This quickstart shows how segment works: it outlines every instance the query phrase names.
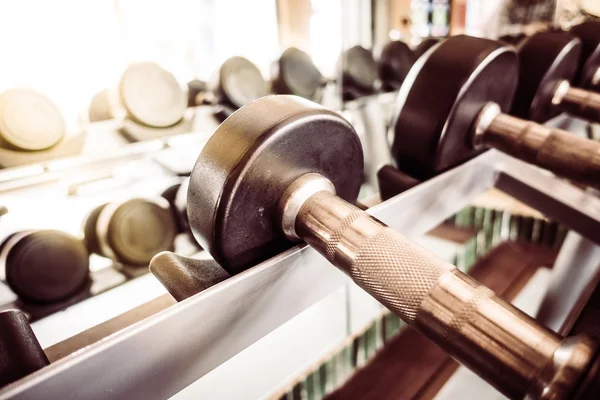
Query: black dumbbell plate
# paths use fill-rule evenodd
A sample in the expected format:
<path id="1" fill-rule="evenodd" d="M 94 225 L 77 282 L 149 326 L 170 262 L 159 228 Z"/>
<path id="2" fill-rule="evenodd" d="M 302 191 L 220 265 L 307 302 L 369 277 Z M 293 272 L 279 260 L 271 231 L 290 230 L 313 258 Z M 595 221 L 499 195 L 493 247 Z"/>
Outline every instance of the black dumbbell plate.
<path id="1" fill-rule="evenodd" d="M 191 175 L 188 193 L 188 214 L 192 230 L 199 243 L 231 274 L 237 273 L 291 246 L 276 222 L 276 208 L 281 197 L 290 184 L 299 177 L 310 172 L 319 173 L 332 181 L 339 196 L 351 202 L 356 200 L 363 176 L 363 160 L 360 142 L 353 128 L 340 116 L 297 96 L 269 96 L 251 103 L 233 114 L 219 127 L 204 147 Z"/>
<path id="2" fill-rule="evenodd" d="M 510 48 L 494 41 L 464 36 L 456 36 L 443 42 L 434 50 L 421 57 L 416 63 L 407 77 L 399 93 L 397 104 L 397 112 L 392 125 L 394 134 L 392 152 L 401 170 L 418 179 L 426 179 L 444 170 L 454 166 L 476 154 L 472 146 L 471 132 L 478 114 L 487 102 L 497 102 L 503 111 L 509 108 L 517 82 L 517 62 L 516 53 Z"/>

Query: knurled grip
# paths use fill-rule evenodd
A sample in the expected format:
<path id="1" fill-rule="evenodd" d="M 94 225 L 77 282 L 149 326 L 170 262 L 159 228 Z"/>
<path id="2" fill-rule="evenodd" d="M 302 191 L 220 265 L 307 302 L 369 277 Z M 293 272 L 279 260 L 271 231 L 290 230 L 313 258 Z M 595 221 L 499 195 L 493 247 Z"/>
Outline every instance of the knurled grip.
<path id="1" fill-rule="evenodd" d="M 382 227 L 379 232 L 364 244 L 357 254 L 354 261 L 347 272 L 355 282 L 402 319 L 408 323 L 412 323 L 415 319 L 423 301 L 442 275 L 456 269 L 454 266 L 439 259 L 418 245 L 409 241 L 400 234 L 388 227 Z"/>
<path id="2" fill-rule="evenodd" d="M 363 211 L 346 203 L 330 193 L 322 192 L 313 196 L 302 209 L 296 223 L 296 227 L 301 237 L 318 250 L 331 262 L 350 276 L 352 280 L 405 321 L 410 323 L 415 320 L 423 301 L 442 275 L 456 270 L 456 267 L 438 258 L 431 253 L 375 219 Z"/>
<path id="3" fill-rule="evenodd" d="M 565 177 L 581 182 L 587 183 L 596 186 L 600 186 L 600 143 L 579 137 L 561 130 L 553 130 L 543 142 L 537 154 L 537 165 Z"/>
<path id="4" fill-rule="evenodd" d="M 500 113 L 492 122 L 483 134 L 483 144 L 502 151 L 512 156 L 531 163 L 548 170 L 560 176 L 583 183 L 595 186 L 600 186 L 600 142 L 589 140 L 559 129 L 552 129 L 539 124 Z"/>
<path id="5" fill-rule="evenodd" d="M 567 400 L 582 371 L 589 357 L 563 357 L 554 361 L 554 355 L 561 344 L 559 336 L 539 324 L 532 318 L 497 297 L 492 291 L 420 246 L 361 210 L 336 196 L 328 190 L 315 193 L 302 204 L 295 218 L 295 232 L 368 293 L 402 319 L 418 330 L 457 360 L 469 368 L 510 398 L 524 398 L 534 383 L 537 390 L 533 398 L 546 399 L 545 393 L 552 393 L 552 399 Z M 578 370 L 564 382 L 563 371 Z"/>

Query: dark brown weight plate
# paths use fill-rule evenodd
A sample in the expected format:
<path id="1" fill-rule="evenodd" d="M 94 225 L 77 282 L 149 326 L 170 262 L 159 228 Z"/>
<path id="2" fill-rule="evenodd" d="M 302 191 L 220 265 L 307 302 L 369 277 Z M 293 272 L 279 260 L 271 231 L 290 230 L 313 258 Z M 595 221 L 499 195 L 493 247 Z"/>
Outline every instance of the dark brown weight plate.
<path id="1" fill-rule="evenodd" d="M 245 58 L 236 56 L 228 59 L 221 66 L 218 72 L 216 81 L 212 83 L 214 91 L 217 97 L 217 101 L 236 109 L 250 102 L 267 95 L 267 84 L 257 66 Z"/>
<path id="2" fill-rule="evenodd" d="M 163 198 L 150 199 L 144 198 L 134 198 L 121 203 L 110 203 L 100 211 L 97 223 L 97 235 L 105 246 L 101 246 L 105 255 L 110 252 L 105 250 L 108 245 L 117 260 L 132 266 L 147 266 L 154 255 L 162 251 L 172 250 L 174 239 L 177 233 L 177 228 L 167 200 Z"/>
<path id="3" fill-rule="evenodd" d="M 21 311 L 13 310 L 0 311 L 0 388 L 5 386 L 48 365 L 49 362 L 34 333 L 25 314 Z"/>
<path id="4" fill-rule="evenodd" d="M 106 203 L 95 208 L 89 212 L 84 221 L 83 227 L 84 239 L 84 243 L 90 253 L 94 253 L 100 255 L 102 255 L 96 231 L 96 227 L 99 215 Z"/>
<path id="5" fill-rule="evenodd" d="M 272 75 L 273 77 L 273 92 L 279 94 L 290 94 L 300 96 L 309 99 L 313 98 L 321 84 L 322 76 L 308 54 L 296 48 L 288 48 L 273 65 Z"/>
<path id="6" fill-rule="evenodd" d="M 52 230 L 45 231 L 34 231 L 13 235 L 3 249 L 0 259 L 4 263 L 7 282 L 11 289 L 22 299 L 28 302 L 46 304 L 62 300 L 72 295 L 82 288 L 89 278 L 89 268 L 88 253 L 82 241 L 66 233 Z"/>
<path id="7" fill-rule="evenodd" d="M 169 203 L 173 217 L 176 222 L 178 228 L 178 232 L 182 232 L 189 231 L 189 223 L 187 219 L 187 191 L 189 183 L 189 179 L 185 179 L 183 182 L 170 186 L 161 193 L 161 197 L 165 198 Z"/>
<path id="8" fill-rule="evenodd" d="M 571 82 L 578 68 L 581 46 L 580 40 L 568 33 L 562 32 L 538 32 L 521 42 L 518 47 L 519 67 L 519 82 L 511 110 L 512 115 L 532 120 L 536 122 L 544 122 L 560 113 L 561 109 L 551 103 L 559 83 L 564 80 Z"/>
<path id="9" fill-rule="evenodd" d="M 249 104 L 236 112 L 223 122 L 204 147 L 191 174 L 188 195 L 188 216 L 194 236 L 203 248 L 208 249 L 215 259 L 231 274 L 235 274 L 290 247 L 291 243 L 286 239 L 276 221 L 276 207 L 283 193 L 294 180 L 307 173 L 316 172 L 330 179 L 335 186 L 338 196 L 355 203 L 363 176 L 363 158 L 360 142 L 353 128 L 340 116 L 300 97 L 281 95 L 265 97 Z"/>
<path id="10" fill-rule="evenodd" d="M 571 32 L 582 41 L 582 49 L 579 68 L 575 81 L 580 87 L 587 88 L 591 83 L 594 75 L 600 66 L 600 20 L 589 20 L 584 22 L 571 28 Z"/>
<path id="11" fill-rule="evenodd" d="M 415 59 L 417 59 L 420 57 L 432 47 L 439 43 L 441 40 L 440 38 L 436 38 L 430 37 L 431 38 L 426 38 L 420 43 L 415 47 L 414 51 Z"/>
<path id="12" fill-rule="evenodd" d="M 379 75 L 385 90 L 393 91 L 399 89 L 410 69 L 416 60 L 415 55 L 408 45 L 401 41 L 392 41 L 384 46 L 379 61 Z"/>
<path id="13" fill-rule="evenodd" d="M 369 94 L 374 93 L 374 86 L 378 77 L 378 67 L 376 62 L 373 57 L 372 52 L 360 46 L 354 46 L 344 52 L 342 56 L 343 64 L 343 85 L 365 94 Z"/>
<path id="14" fill-rule="evenodd" d="M 394 135 L 392 153 L 400 169 L 418 179 L 426 179 L 477 154 L 471 146 L 471 133 L 476 117 L 486 103 L 497 102 L 503 111 L 509 108 L 517 83 L 517 57 L 514 50 L 495 41 L 465 36 L 456 36 L 446 40 L 430 52 L 419 58 L 411 70 L 399 92 L 395 117 L 392 124 Z"/>

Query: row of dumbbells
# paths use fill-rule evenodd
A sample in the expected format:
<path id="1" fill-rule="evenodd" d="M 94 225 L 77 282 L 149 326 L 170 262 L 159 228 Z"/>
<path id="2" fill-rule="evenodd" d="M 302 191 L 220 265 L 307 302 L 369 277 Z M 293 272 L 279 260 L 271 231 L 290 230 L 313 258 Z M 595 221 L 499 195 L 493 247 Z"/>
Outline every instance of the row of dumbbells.
<path id="1" fill-rule="evenodd" d="M 586 337 L 561 338 L 509 304 L 502 302 L 488 289 L 355 207 L 363 176 L 362 146 L 353 128 L 338 114 L 306 100 L 291 96 L 264 97 L 245 106 L 226 119 L 203 148 L 191 176 L 187 197 L 189 226 L 198 241 L 230 275 L 237 274 L 290 247 L 299 240 L 308 243 L 375 298 L 510 398 L 598 398 L 600 361 L 597 344 Z M 519 81 L 519 55 L 514 48 L 489 40 L 458 35 L 441 43 L 418 60 L 400 89 L 398 111 L 393 124 L 395 137 L 393 149 L 400 167 L 410 166 L 427 178 L 450 168 L 490 147 L 500 148 L 512 155 L 566 177 L 592 185 L 600 185 L 599 144 L 501 113 L 509 110 Z"/>
<path id="2" fill-rule="evenodd" d="M 598 166 L 600 162 L 596 143 L 579 138 L 567 132 L 548 128 L 540 124 L 565 111 L 593 122 L 600 122 L 600 94 L 595 92 L 594 76 L 600 68 L 600 22 L 590 21 L 573 28 L 571 32 L 539 32 L 526 39 L 515 49 L 497 42 L 481 40 L 465 36 L 452 38 L 440 43 L 433 52 L 427 53 L 416 62 L 401 89 L 391 129 L 393 133 L 392 155 L 396 165 L 380 169 L 380 185 L 384 199 L 392 196 L 461 163 L 488 148 L 495 148 L 516 157 L 539 165 L 567 178 L 586 184 L 598 185 Z M 573 81 L 579 88 L 570 87 Z M 484 100 L 487 105 L 479 107 Z"/>
<path id="3" fill-rule="evenodd" d="M 188 217 L 194 235 L 228 273 L 237 274 L 303 240 L 376 299 L 510 398 L 596 399 L 600 394 L 600 354 L 598 344 L 585 335 L 563 338 L 496 296 L 493 292 L 354 206 L 362 182 L 363 162 L 361 144 L 353 128 L 338 114 L 294 96 L 265 97 L 245 106 L 224 121 L 204 147 L 192 172 L 188 194 Z M 489 147 L 499 148 L 525 161 L 589 185 L 600 185 L 600 144 L 500 112 L 510 110 L 518 83 L 520 50 L 490 40 L 458 35 L 439 44 L 418 60 L 399 91 L 399 109 L 393 124 L 395 135 L 394 150 L 412 161 L 431 176 L 453 167 Z M 564 32 L 543 34 L 545 39 L 566 37 Z M 564 77 L 553 79 L 555 91 Z M 540 35 L 528 39 L 534 43 Z"/>
<path id="4" fill-rule="evenodd" d="M 95 208 L 88 215 L 83 223 L 83 239 L 58 230 L 31 230 L 15 232 L 4 238 L 0 245 L 0 271 L 5 282 L 19 298 L 17 305 L 30 313 L 30 319 L 37 319 L 90 296 L 91 281 L 89 259 L 92 253 L 113 260 L 115 266 L 127 276 L 135 277 L 148 271 L 150 260 L 160 251 L 174 250 L 177 235 L 189 233 L 186 209 L 186 200 L 187 179 L 182 182 L 168 187 L 159 197 L 135 198 L 108 203 Z"/>
<path id="5" fill-rule="evenodd" d="M 173 74 L 154 62 L 140 62 L 132 64 L 125 70 L 115 88 L 102 91 L 93 98 L 90 105 L 89 118 L 91 122 L 120 117 L 143 128 L 158 129 L 172 127 L 183 120 L 188 106 L 213 105 L 216 118 L 221 121 L 238 108 L 269 93 L 293 94 L 313 99 L 325 81 L 306 53 L 291 47 L 273 64 L 270 86 L 264 79 L 260 71 L 252 62 L 242 57 L 233 57 L 225 61 L 217 70 L 210 84 L 195 80 L 188 83 L 187 102 L 186 94 Z M 20 152 L 32 152 L 51 149 L 59 144 L 67 134 L 67 125 L 57 106 L 47 97 L 29 88 L 11 88 L 0 94 L 0 148 Z"/>
<path id="6" fill-rule="evenodd" d="M 201 105 L 211 105 L 220 122 L 238 108 L 269 93 L 280 94 L 292 94 L 318 101 L 321 89 L 327 82 L 307 54 L 295 48 L 289 48 L 273 63 L 271 80 L 267 83 L 257 66 L 245 58 L 236 56 L 225 61 L 218 69 L 210 83 L 195 80 L 189 81 L 187 97 L 172 73 L 153 62 L 140 62 L 130 65 L 121 76 L 118 87 L 100 92 L 91 101 L 89 115 L 91 121 L 110 119 L 120 115 L 144 127 L 153 128 L 166 128 L 178 124 L 184 117 L 186 108 Z M 29 88 L 11 88 L 0 94 L 0 147 L 15 151 L 26 152 L 45 150 L 55 146 L 67 135 L 67 124 L 57 106 L 47 97 Z M 373 93 L 378 67 L 369 51 L 357 45 L 343 53 L 345 97 L 349 99 Z M 386 90 L 395 90 L 417 55 L 436 41 L 428 40 L 413 52 L 401 42 L 393 42 L 385 48 L 379 65 L 381 81 Z"/>

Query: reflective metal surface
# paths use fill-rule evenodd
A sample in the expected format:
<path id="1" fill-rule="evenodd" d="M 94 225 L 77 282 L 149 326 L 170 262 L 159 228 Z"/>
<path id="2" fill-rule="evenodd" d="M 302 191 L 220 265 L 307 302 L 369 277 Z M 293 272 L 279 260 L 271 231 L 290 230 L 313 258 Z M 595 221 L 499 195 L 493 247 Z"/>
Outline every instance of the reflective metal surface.
<path id="1" fill-rule="evenodd" d="M 591 91 L 570 87 L 565 92 L 559 102 L 561 108 L 569 113 L 581 118 L 583 118 L 593 122 L 600 122 L 600 93 L 596 93 Z"/>
<path id="2" fill-rule="evenodd" d="M 550 286 L 542 303 L 536 317 L 540 322 L 562 335 L 568 334 L 596 287 L 600 282 L 600 246 L 574 232 L 569 232 L 566 238 L 552 270 L 552 278 Z"/>
<path id="3" fill-rule="evenodd" d="M 78 398 L 97 399 L 144 398 L 165 398 L 176 393 L 344 284 L 348 280 L 314 250 L 306 246 L 299 246 L 229 279 L 79 352 L 57 362 L 0 391 L 0 398 L 38 398 L 55 399 Z M 575 187 L 529 165 L 495 151 L 490 151 L 400 195 L 370 209 L 369 213 L 410 238 L 428 231 L 467 205 L 478 195 L 492 187 L 496 186 L 600 244 L 600 200 Z"/>
<path id="4" fill-rule="evenodd" d="M 350 276 L 353 281 L 406 322 L 412 325 L 453 357 L 468 367 L 509 398 L 518 399 L 528 394 L 534 399 L 569 399 L 597 350 L 585 337 L 571 346 L 562 344 L 559 336 L 541 325 L 530 317 L 499 298 L 489 289 L 432 254 L 328 191 L 320 191 L 305 201 L 295 221 L 298 235 L 340 269 Z"/>
<path id="5" fill-rule="evenodd" d="M 549 128 L 543 125 L 504 114 L 498 114 L 491 122 L 486 130 L 479 135 L 481 143 L 487 147 L 500 150 L 512 156 L 546 169 L 560 176 L 589 185 L 600 186 L 600 143 L 586 139 L 578 137 L 566 131 Z"/>

